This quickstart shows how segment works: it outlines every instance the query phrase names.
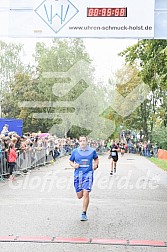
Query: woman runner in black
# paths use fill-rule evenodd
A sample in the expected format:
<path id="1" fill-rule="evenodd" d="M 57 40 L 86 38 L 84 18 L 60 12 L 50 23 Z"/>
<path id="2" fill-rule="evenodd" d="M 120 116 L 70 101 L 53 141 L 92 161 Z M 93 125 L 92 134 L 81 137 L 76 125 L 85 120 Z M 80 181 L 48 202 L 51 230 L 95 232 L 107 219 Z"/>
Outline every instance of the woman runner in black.
<path id="1" fill-rule="evenodd" d="M 118 151 L 119 151 L 118 147 L 115 143 L 115 140 L 112 140 L 112 145 L 111 143 L 110 149 L 108 154 L 109 154 L 108 158 L 110 159 L 111 157 L 111 168 L 110 175 L 113 175 L 113 169 L 114 167 L 114 172 L 116 172 L 116 166 L 118 159 Z"/>

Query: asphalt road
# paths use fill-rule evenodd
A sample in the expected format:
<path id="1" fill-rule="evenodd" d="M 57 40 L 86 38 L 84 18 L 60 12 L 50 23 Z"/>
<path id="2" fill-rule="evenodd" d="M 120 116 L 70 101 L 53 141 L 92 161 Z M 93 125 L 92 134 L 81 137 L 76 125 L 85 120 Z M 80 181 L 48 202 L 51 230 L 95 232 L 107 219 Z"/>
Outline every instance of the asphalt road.
<path id="1" fill-rule="evenodd" d="M 156 166 L 147 159 L 133 154 L 125 154 L 124 157 L 119 157 L 117 173 L 110 177 L 110 160 L 107 159 L 107 155 L 100 156 L 100 164 L 98 169 L 95 173 L 95 177 L 93 189 L 90 195 L 90 205 L 87 213 L 88 217 L 88 222 L 81 222 L 80 217 L 82 210 L 82 200 L 77 200 L 73 186 L 73 169 L 69 166 L 68 157 L 61 158 L 53 164 L 32 171 L 26 175 L 17 177 L 17 180 L 13 182 L 0 182 L 0 239 L 5 236 L 10 237 L 16 236 L 23 237 L 22 242 L 8 242 L 0 241 L 0 251 L 8 252 L 30 251 L 35 252 L 38 250 L 42 252 L 63 251 L 101 251 L 124 252 L 167 252 L 167 247 L 143 246 L 144 241 L 158 242 L 157 241 L 167 242 L 167 173 Z M 78 238 L 88 238 L 97 241 L 96 239 L 104 239 L 100 244 L 92 243 L 79 244 L 75 243 L 47 243 L 43 238 L 42 243 L 27 241 L 32 237 L 47 237 Z M 120 245 L 103 244 L 104 240 L 113 239 L 126 241 L 130 242 L 136 240 L 141 242 L 141 246 L 124 245 Z"/>

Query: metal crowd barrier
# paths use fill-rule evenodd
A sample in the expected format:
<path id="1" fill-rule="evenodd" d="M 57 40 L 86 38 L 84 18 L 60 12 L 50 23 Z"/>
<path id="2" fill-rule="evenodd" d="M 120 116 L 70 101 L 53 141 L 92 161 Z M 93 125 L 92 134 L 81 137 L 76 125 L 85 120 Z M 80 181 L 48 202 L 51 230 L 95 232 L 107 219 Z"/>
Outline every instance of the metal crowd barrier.
<path id="1" fill-rule="evenodd" d="M 16 166 L 16 171 L 19 170 L 26 170 L 36 168 L 42 166 L 44 166 L 52 161 L 53 161 L 53 156 L 51 150 L 50 150 L 47 148 L 34 148 L 24 151 L 20 151 L 18 152 L 18 156 Z"/>
<path id="2" fill-rule="evenodd" d="M 27 151 L 21 150 L 17 151 L 17 157 L 15 171 L 13 172 L 20 173 L 26 171 L 27 171 L 30 169 L 34 169 L 47 164 L 53 161 L 53 157 L 52 153 L 49 149 L 41 148 L 31 148 L 33 149 L 25 150 Z M 2 180 L 7 176 L 9 175 L 9 171 L 7 159 L 7 153 L 6 151 L 2 151 L 0 154 L 0 180 Z"/>
<path id="3" fill-rule="evenodd" d="M 7 152 L 2 151 L 0 154 L 0 180 L 3 180 L 5 176 L 7 176 L 9 173 L 8 165 L 7 160 Z"/>
<path id="4" fill-rule="evenodd" d="M 35 148 L 33 147 L 27 150 L 21 150 L 17 151 L 17 158 L 15 170 L 14 172 L 17 174 L 21 174 L 31 169 L 37 169 L 41 166 L 44 166 L 49 163 L 54 162 L 54 157 L 53 159 L 54 153 L 54 149 L 52 148 Z M 0 180 L 2 180 L 9 175 L 9 171 L 7 159 L 7 151 L 4 151 L 0 152 Z M 57 158 L 57 159 L 63 157 L 67 155 L 70 155 L 74 147 L 75 146 L 69 146 L 68 151 L 64 146 L 59 150 L 60 154 Z M 97 149 L 98 154 L 102 154 L 106 151 L 104 147 L 101 147 Z"/>

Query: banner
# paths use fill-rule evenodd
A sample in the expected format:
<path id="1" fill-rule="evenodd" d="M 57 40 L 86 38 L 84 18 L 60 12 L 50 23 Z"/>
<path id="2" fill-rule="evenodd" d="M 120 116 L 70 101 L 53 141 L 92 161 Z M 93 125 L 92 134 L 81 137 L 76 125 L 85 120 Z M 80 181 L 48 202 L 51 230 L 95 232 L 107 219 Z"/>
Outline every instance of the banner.
<path id="1" fill-rule="evenodd" d="M 76 0 L 28 0 L 24 1 L 16 0 L 1 0 L 0 5 L 0 10 L 3 21 L 0 25 L 0 36 L 17 37 L 57 37 L 64 38 L 62 37 L 98 38 L 154 38 L 154 0 Z"/>

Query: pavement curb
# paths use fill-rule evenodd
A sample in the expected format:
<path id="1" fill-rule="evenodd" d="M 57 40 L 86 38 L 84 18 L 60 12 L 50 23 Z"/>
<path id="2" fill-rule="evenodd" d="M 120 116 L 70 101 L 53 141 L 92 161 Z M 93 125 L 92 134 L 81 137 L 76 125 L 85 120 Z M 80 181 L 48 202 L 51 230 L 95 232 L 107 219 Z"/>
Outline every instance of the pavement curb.
<path id="1" fill-rule="evenodd" d="M 111 245 L 134 246 L 138 246 L 157 247 L 167 247 L 167 242 L 160 241 L 146 240 L 132 240 L 112 239 L 95 238 L 67 237 L 59 237 L 39 236 L 0 236 L 0 243 L 5 242 L 7 243 L 10 242 L 14 243 L 19 242 L 23 242 L 42 243 L 64 243 L 83 244 L 94 244 Z"/>

